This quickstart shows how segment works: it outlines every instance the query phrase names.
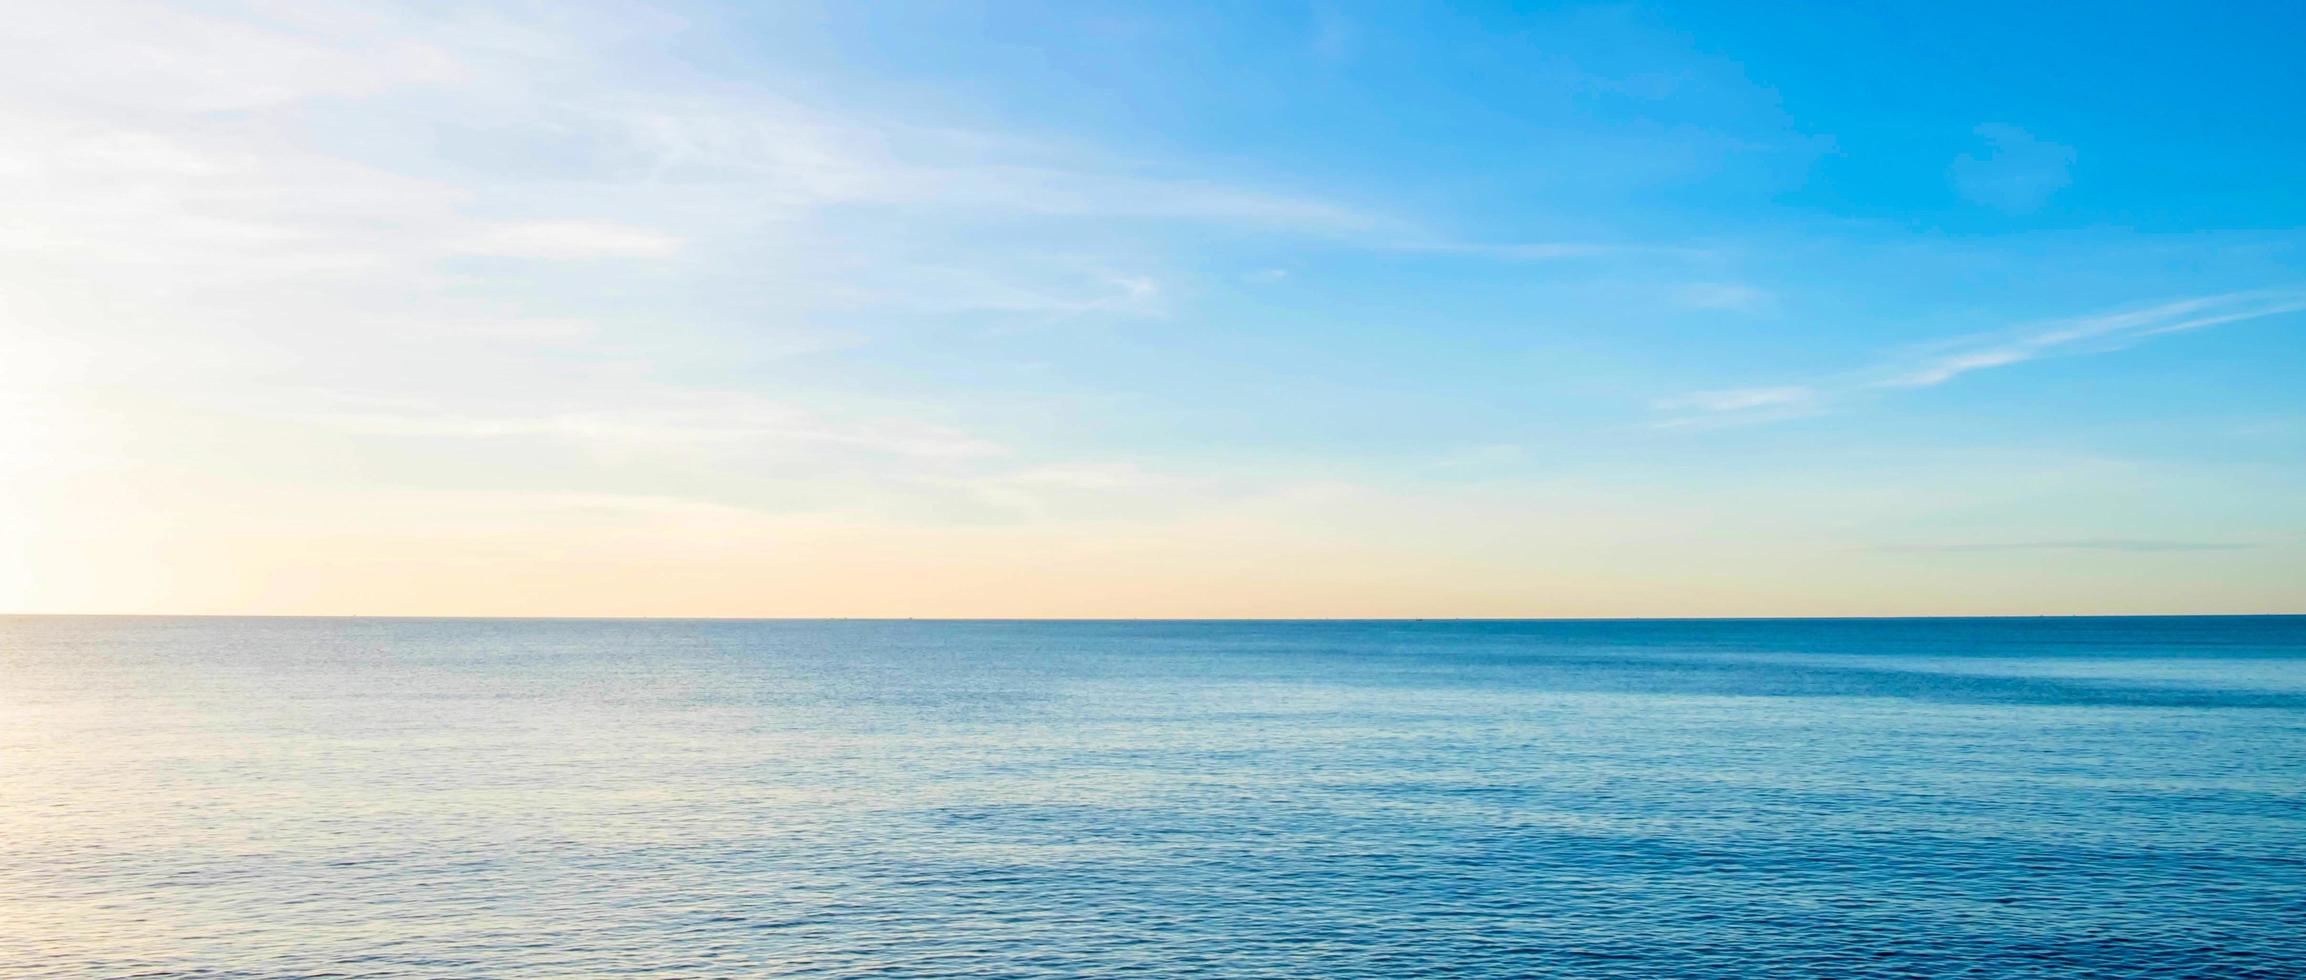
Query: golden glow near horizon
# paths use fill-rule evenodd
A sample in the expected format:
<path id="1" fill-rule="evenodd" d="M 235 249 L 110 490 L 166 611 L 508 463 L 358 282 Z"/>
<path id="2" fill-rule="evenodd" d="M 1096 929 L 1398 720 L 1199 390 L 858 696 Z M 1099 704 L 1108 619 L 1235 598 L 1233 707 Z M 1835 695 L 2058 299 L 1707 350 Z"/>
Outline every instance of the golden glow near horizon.
<path id="1" fill-rule="evenodd" d="M 1276 122 L 1268 159 L 1223 124 L 1234 89 L 1165 84 L 1167 138 L 1146 139 L 1156 105 L 1084 83 L 1060 104 L 996 64 L 960 81 L 862 56 L 827 25 L 568 3 L 547 10 L 347 3 L 141 5 L 25 4 L 0 38 L 0 612 L 650 616 L 1353 617 L 2265 612 L 2306 609 L 2306 413 L 2276 377 L 2306 299 L 2281 250 L 2101 234 L 1946 240 L 1801 212 L 1653 166 L 1739 146 L 1815 147 L 1734 66 L 1663 41 L 1606 45 L 1706 90 L 1724 131 L 1676 150 L 1589 136 L 1660 131 L 1645 117 L 1532 116 L 1569 171 L 1455 172 L 1527 142 L 1486 146 L 1460 164 L 1361 126 L 1320 133 Z M 2012 223 L 2062 192 L 2073 150 L 2000 121 L 1952 127 L 1926 200 Z M 1096 35 L 1163 78 L 1162 48 Z M 1397 119 L 1411 106 L 1331 105 Z M 1810 155 L 1772 179 L 1799 184 Z"/>
<path id="2" fill-rule="evenodd" d="M 63 522 L 31 538 L 33 560 L 12 583 L 16 611 L 431 615 L 1086 617 L 1303 617 L 1984 614 L 2161 610 L 2275 611 L 2285 597 L 2278 584 L 2253 592 L 2213 575 L 2146 576 L 2102 560 L 2043 582 L 2041 561 L 1979 563 L 1972 555 L 1855 550 L 1766 527 L 1735 530 L 1665 501 L 1613 502 L 1571 493 L 1551 498 L 1546 512 L 1506 520 L 1518 492 L 1430 497 L 1305 487 L 1207 512 L 989 525 L 901 524 L 854 515 L 778 516 L 673 499 L 578 495 L 343 491 L 292 495 L 254 486 L 216 489 L 175 500 L 165 520 L 112 520 L 131 500 L 91 500 L 100 510 L 52 510 Z M 2235 567 L 2228 555 L 2188 555 L 2199 569 Z M 2281 569 L 2267 566 L 2263 581 L 2281 583 Z"/>

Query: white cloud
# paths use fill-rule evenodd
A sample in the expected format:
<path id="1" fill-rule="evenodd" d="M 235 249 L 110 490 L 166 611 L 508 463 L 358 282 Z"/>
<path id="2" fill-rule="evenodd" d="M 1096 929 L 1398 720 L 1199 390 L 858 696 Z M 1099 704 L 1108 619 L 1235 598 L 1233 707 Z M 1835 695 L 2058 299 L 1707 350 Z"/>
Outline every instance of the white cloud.
<path id="1" fill-rule="evenodd" d="M 2017 551 L 2085 551 L 2147 553 L 2225 551 L 2256 547 L 2255 543 L 2164 539 L 2088 538 L 2081 539 L 1911 544 L 1879 546 L 1873 550 L 1893 552 L 1994 553 Z"/>
<path id="2" fill-rule="evenodd" d="M 1656 400 L 1652 407 L 1667 416 L 1658 423 L 1669 428 L 1772 421 L 1808 415 L 1869 392 L 1930 387 L 1947 383 L 1973 372 L 2016 365 L 2044 358 L 2124 349 L 2157 336 L 2306 310 L 2306 290 L 2266 290 L 2202 296 L 2124 311 L 2058 320 L 2010 332 L 1950 339 L 1920 354 L 1889 359 L 1874 367 L 1804 384 L 1703 391 Z"/>
<path id="3" fill-rule="evenodd" d="M 1885 369 L 1885 375 L 1867 383 L 1867 387 L 1910 388 L 1942 384 L 1974 371 L 2018 364 L 2050 356 L 2122 349 L 2159 335 L 2306 310 L 2306 293 L 2287 291 L 2259 291 L 2198 297 L 2134 310 L 2055 321 L 2009 335 L 1968 338 L 1940 344 L 1942 352 L 1922 358 L 1919 363 Z"/>
<path id="4" fill-rule="evenodd" d="M 747 185 L 747 202 L 788 208 L 833 205 L 875 205 L 1064 218 L 1114 218 L 1232 225 L 1330 236 L 1385 227 L 1391 222 L 1354 207 L 1318 198 L 1220 181 L 1045 141 L 894 121 L 868 121 L 765 94 L 713 97 L 636 91 L 605 96 L 582 109 L 587 123 L 645 158 L 647 174 L 656 182 Z"/>
<path id="5" fill-rule="evenodd" d="M 822 409 L 779 403 L 744 393 L 683 392 L 621 398 L 624 404 L 510 414 L 393 403 L 349 406 L 340 410 L 302 415 L 305 422 L 363 434 L 477 440 L 538 440 L 622 456 L 713 450 L 770 453 L 781 459 L 809 453 L 844 452 L 923 460 L 963 460 L 998 456 L 1009 452 L 1004 446 L 950 427 L 926 423 L 901 413 L 837 414 Z"/>
<path id="6" fill-rule="evenodd" d="M 1485 243 L 1425 240 L 1402 241 L 1394 246 L 1397 250 L 1409 252 L 1424 252 L 1473 256 L 1511 261 L 1547 261 L 1591 257 L 1639 248 L 1634 246 L 1617 246 L 1597 243 L 1569 242 Z"/>
<path id="7" fill-rule="evenodd" d="M 1136 303 L 1150 300 L 1161 292 L 1158 283 L 1149 277 L 1141 276 L 1111 276 L 1105 281 L 1119 289 L 1121 298 L 1127 302 Z"/>
<path id="8" fill-rule="evenodd" d="M 1719 252 L 1711 248 L 1670 244 L 1575 241 L 1486 242 L 1458 240 L 1424 234 L 1413 229 L 1393 228 L 1391 237 L 1370 241 L 1370 247 L 1399 252 L 1463 256 L 1505 262 L 1556 262 L 1560 261 L 1641 258 L 1685 262 L 1700 262 L 1720 258 Z"/>
<path id="9" fill-rule="evenodd" d="M 1807 405 L 1815 401 L 1818 393 L 1808 386 L 1780 386 L 1695 392 L 1659 400 L 1655 407 L 1664 410 L 1693 409 L 1706 412 L 1740 412 L 1758 409 Z"/>
<path id="10" fill-rule="evenodd" d="M 1092 237 L 1113 219 L 1218 224 L 1266 233 L 1344 235 L 1384 223 L 1347 205 L 1057 143 L 806 106 L 756 85 L 731 85 L 654 54 L 681 23 L 638 4 L 382 6 L 324 0 L 191 6 L 90 0 L 26 7 L 0 37 L 0 232 L 0 346 L 67 337 L 122 388 L 158 385 L 215 409 L 261 403 L 263 414 L 332 416 L 334 425 L 445 438 L 496 435 L 616 448 L 755 442 L 933 460 L 997 452 L 989 443 L 893 415 L 874 421 L 795 405 L 594 401 L 601 377 L 727 386 L 724 365 L 791 356 L 795 336 L 854 338 L 860 329 L 817 315 L 1011 313 L 1011 327 L 1075 316 L 1159 316 L 1173 289 L 1142 254 L 1099 255 Z M 1023 254 L 988 223 L 1064 222 L 1092 244 Z M 351 393 L 405 402 L 404 408 L 342 411 Z M 602 271 L 564 260 L 670 260 Z M 479 256 L 549 260 L 532 266 L 468 261 Z"/>
<path id="11" fill-rule="evenodd" d="M 886 120 L 802 105 L 756 87 L 728 87 L 647 55 L 680 21 L 636 5 L 409 8 L 351 3 L 173 5 L 91 1 L 26 8 L 0 45 L 0 252 L 11 253 L 0 282 L 34 306 L 89 295 L 82 283 L 103 282 L 112 314 L 78 329 L 143 344 L 124 324 L 188 331 L 208 319 L 302 340 L 304 357 L 329 358 L 337 345 L 326 320 L 275 330 L 261 325 L 290 315 L 285 290 L 337 291 L 338 305 L 375 313 L 379 301 L 425 306 L 427 315 L 500 319 L 555 272 L 522 270 L 514 283 L 451 259 L 479 255 L 555 260 L 682 258 L 681 270 L 742 264 L 749 295 L 672 292 L 627 297 L 659 336 L 687 320 L 877 306 L 905 311 L 1012 310 L 1047 315 L 1158 313 L 1163 292 L 1156 279 L 1083 254 L 1078 269 L 1055 269 L 969 230 L 986 220 L 1191 222 L 1330 237 L 1384 225 L 1351 206 L 1004 134 Z M 831 208 L 875 210 L 871 222 L 824 222 Z M 138 305 L 156 313 L 149 319 L 116 315 Z"/>
<path id="12" fill-rule="evenodd" d="M 283 5 L 225 4 L 221 15 L 197 13 L 180 4 L 78 0 L 72 3 L 26 5 L 10 11 L 10 30 L 0 34 L 0 60 L 17 66 L 10 83 L 47 101 L 82 106 L 99 103 L 146 113 L 268 110 L 309 99 L 366 96 L 406 86 L 458 82 L 470 77 L 468 68 L 454 54 L 426 38 L 426 24 L 399 11 L 340 4 Z"/>
<path id="13" fill-rule="evenodd" d="M 858 280 L 869 306 L 925 313 L 977 313 L 1006 315 L 999 328 L 1012 331 L 1051 325 L 1077 317 L 1100 315 L 1135 317 L 1155 316 L 1164 312 L 1161 281 L 1149 275 L 1084 268 L 1069 260 L 1017 257 L 997 272 L 970 265 L 939 265 L 860 273 Z"/>
<path id="14" fill-rule="evenodd" d="M 577 221 L 541 221 L 492 225 L 450 245 L 452 250 L 468 254 L 539 258 L 583 258 L 601 256 L 658 257 L 675 253 L 683 243 L 677 237 L 651 229 L 606 223 Z"/>

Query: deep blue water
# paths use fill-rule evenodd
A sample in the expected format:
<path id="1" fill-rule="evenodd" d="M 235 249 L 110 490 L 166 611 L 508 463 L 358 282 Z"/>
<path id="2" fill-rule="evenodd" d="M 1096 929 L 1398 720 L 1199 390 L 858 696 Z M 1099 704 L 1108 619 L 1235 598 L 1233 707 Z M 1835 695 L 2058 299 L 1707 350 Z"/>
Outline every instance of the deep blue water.
<path id="1" fill-rule="evenodd" d="M 1863 621 L 1275 623 L 705 622 L 0 618 L 0 976 L 583 975 L 1462 977 L 2306 976 L 2306 617 Z"/>

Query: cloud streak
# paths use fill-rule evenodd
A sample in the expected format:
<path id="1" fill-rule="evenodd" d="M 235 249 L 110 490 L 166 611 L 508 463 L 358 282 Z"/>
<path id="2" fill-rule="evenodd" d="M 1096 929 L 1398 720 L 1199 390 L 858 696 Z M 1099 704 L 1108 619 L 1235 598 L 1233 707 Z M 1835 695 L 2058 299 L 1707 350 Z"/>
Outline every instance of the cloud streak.
<path id="1" fill-rule="evenodd" d="M 1992 553 L 2031 551 L 2088 551 L 2145 553 L 2225 551 L 2248 549 L 2258 546 L 2252 543 L 2148 539 L 2101 538 L 2004 542 L 1883 545 L 1870 550 L 1898 553 Z"/>
<path id="2" fill-rule="evenodd" d="M 1377 247 L 1398 252 L 1460 256 L 1506 262 L 1544 262 L 1615 257 L 1645 257 L 1686 260 L 1717 259 L 1718 253 L 1711 249 L 1679 245 L 1572 241 L 1534 242 L 1476 242 L 1410 238 L 1389 242 L 1377 243 Z"/>
<path id="3" fill-rule="evenodd" d="M 787 456 L 816 452 L 845 452 L 928 461 L 977 459 L 1005 455 L 1009 448 L 973 434 L 899 414 L 856 417 L 774 402 L 741 393 L 710 394 L 686 392 L 633 404 L 524 413 L 485 414 L 472 411 L 446 411 L 406 405 L 382 404 L 300 416 L 304 421 L 345 432 L 368 435 L 479 440 L 542 440 L 617 455 L 720 449 Z"/>
<path id="4" fill-rule="evenodd" d="M 1972 373 L 2057 357 L 2119 351 L 2165 335 L 2306 311 L 2306 289 L 2278 289 L 2205 295 L 2141 308 L 2053 321 L 2014 331 L 1954 338 L 1906 355 L 1888 358 L 1871 367 L 1805 383 L 1699 391 L 1658 399 L 1652 403 L 1659 427 L 1680 428 L 1759 423 L 1815 415 L 1864 396 L 1945 385 Z"/>
<path id="5" fill-rule="evenodd" d="M 680 238 L 647 228 L 597 222 L 575 221 L 537 221 L 502 225 L 488 228 L 451 245 L 452 250 L 466 254 L 549 259 L 575 259 L 597 257 L 663 257 L 677 252 L 682 243 Z"/>

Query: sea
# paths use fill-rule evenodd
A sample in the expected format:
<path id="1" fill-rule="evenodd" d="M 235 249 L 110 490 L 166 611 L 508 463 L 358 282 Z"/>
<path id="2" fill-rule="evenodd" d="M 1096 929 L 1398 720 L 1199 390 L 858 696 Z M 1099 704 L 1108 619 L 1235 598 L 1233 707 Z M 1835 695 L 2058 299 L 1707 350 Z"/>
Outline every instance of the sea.
<path id="1" fill-rule="evenodd" d="M 2306 977 L 2306 617 L 1825 620 L 1244 622 L 718 621 L 0 617 L 0 977 L 399 977 Z"/>

